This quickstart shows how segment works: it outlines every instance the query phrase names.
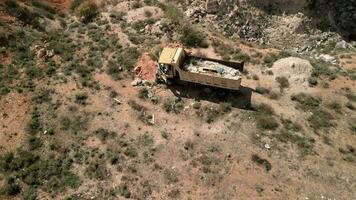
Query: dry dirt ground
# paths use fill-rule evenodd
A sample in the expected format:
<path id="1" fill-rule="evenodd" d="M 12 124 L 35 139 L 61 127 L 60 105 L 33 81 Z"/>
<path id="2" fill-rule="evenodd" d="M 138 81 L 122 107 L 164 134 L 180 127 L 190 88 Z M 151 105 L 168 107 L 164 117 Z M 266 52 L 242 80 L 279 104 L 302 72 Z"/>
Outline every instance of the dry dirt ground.
<path id="1" fill-rule="evenodd" d="M 191 52 L 209 57 L 246 61 L 241 91 L 235 92 L 191 84 L 176 84 L 169 86 L 153 82 L 158 50 L 165 46 L 182 46 L 178 33 L 163 32 L 170 27 L 162 25 L 169 14 L 159 5 L 142 2 L 130 10 L 127 1 L 105 2 L 94 22 L 82 23 L 70 12 L 63 18 L 55 17 L 67 23 L 58 36 L 51 32 L 55 38 L 41 36 L 31 25 L 23 26 L 20 22 L 8 23 L 8 19 L 15 20 L 0 10 L 0 19 L 11 27 L 1 26 L 0 32 L 7 29 L 18 40 L 17 44 L 27 45 L 26 41 L 20 39 L 13 28 L 20 27 L 28 34 L 28 40 L 35 40 L 29 46 L 40 45 L 55 49 L 53 57 L 30 57 L 35 62 L 26 63 L 20 47 L 7 46 L 1 52 L 1 87 L 9 87 L 0 96 L 0 199 L 196 199 L 346 199 L 356 199 L 356 160 L 355 107 L 356 85 L 352 75 L 356 69 L 356 53 L 351 48 L 342 53 L 333 50 L 331 54 L 338 59 L 337 75 L 319 70 L 318 84 L 311 87 L 309 79 L 315 71 L 312 54 L 287 53 L 280 49 L 228 38 L 199 26 L 206 34 L 209 46 L 205 48 L 186 48 Z M 278 16 L 278 24 L 267 31 L 276 47 L 287 38 L 279 38 L 282 32 L 275 33 L 279 26 L 293 33 L 297 28 L 288 24 L 295 16 Z M 21 165 L 21 159 L 15 158 L 22 149 L 40 157 L 35 161 L 27 160 Z M 72 1 L 47 1 L 66 12 Z M 149 82 L 132 87 L 131 83 L 135 78 L 135 67 L 139 77 Z M 313 97 L 299 102 L 291 97 L 303 93 L 309 94 Z M 268 122 L 276 121 L 277 127 L 261 127 L 261 118 Z M 282 81 L 276 81 L 281 77 L 287 78 L 288 85 L 282 87 Z M 18 185 L 22 190 L 13 194 L 9 191 Z M 3 72 L 15 73 L 13 80 Z M 12 64 L 19 68 L 18 72 L 11 71 Z M 9 151 L 15 154 L 14 158 L 8 159 Z M 325 119 L 319 112 L 328 116 L 333 116 Z M 154 22 L 145 21 L 153 18 Z M 29 198 L 35 193 L 36 198 Z"/>

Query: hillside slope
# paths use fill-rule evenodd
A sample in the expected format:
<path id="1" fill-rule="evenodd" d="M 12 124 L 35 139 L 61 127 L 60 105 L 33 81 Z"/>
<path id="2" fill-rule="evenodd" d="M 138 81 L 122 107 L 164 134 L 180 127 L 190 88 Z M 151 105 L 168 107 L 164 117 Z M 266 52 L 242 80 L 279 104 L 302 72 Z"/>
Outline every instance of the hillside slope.
<path id="1" fill-rule="evenodd" d="M 213 1 L 116 1 L 17 1 L 7 0 L 0 3 L 0 199 L 254 199 L 356 199 L 356 114 L 356 44 L 353 40 L 353 5 L 347 0 L 324 4 L 293 0 L 221 2 L 215 5 Z M 214 58 L 245 62 L 241 90 L 237 92 L 188 83 L 168 85 L 152 80 L 156 62 L 162 47 L 183 47 L 191 53 Z M 346 14 L 337 15 L 338 10 L 347 8 Z M 339 29 L 335 29 L 330 22 L 335 22 Z M 331 21 L 322 18 L 331 16 Z"/>

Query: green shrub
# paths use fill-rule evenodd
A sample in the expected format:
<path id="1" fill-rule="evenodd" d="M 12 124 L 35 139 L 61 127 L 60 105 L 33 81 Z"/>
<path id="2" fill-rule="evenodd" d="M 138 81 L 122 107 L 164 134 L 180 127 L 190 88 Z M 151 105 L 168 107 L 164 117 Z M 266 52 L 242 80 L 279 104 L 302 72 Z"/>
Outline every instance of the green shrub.
<path id="1" fill-rule="evenodd" d="M 108 62 L 108 66 L 106 71 L 108 75 L 109 74 L 114 80 L 121 80 L 122 78 L 121 71 L 122 73 L 122 68 L 117 65 L 117 63 L 111 60 Z"/>
<path id="2" fill-rule="evenodd" d="M 318 80 L 315 76 L 311 76 L 308 78 L 308 82 L 310 86 L 316 86 L 318 84 Z"/>
<path id="3" fill-rule="evenodd" d="M 59 156 L 58 159 L 41 160 L 39 156 L 37 156 L 32 153 L 28 151 L 24 151 L 18 150 L 15 155 L 5 157 L 1 157 L 0 162 L 1 170 L 9 174 L 12 174 L 30 187 L 39 187 L 46 192 L 50 193 L 53 195 L 63 191 L 67 187 L 72 187 L 74 188 L 79 186 L 80 182 L 78 177 L 69 171 L 71 163 L 67 158 Z"/>
<path id="4" fill-rule="evenodd" d="M 193 108 L 196 109 L 200 109 L 201 107 L 201 102 L 195 101 L 194 101 L 192 105 Z"/>
<path id="5" fill-rule="evenodd" d="M 117 133 L 103 128 L 100 128 L 98 129 L 94 132 L 97 137 L 103 142 L 107 142 L 105 141 L 109 138 L 113 138 L 116 137 Z"/>
<path id="6" fill-rule="evenodd" d="M 73 0 L 70 6 L 70 10 L 72 11 L 76 10 L 76 8 L 80 6 L 82 3 L 86 1 L 87 0 Z"/>
<path id="7" fill-rule="evenodd" d="M 314 139 L 310 137 L 301 136 L 292 132 L 283 129 L 280 133 L 276 134 L 278 133 L 273 134 L 273 137 L 277 139 L 282 142 L 289 142 L 297 145 L 300 151 L 301 156 L 304 156 L 309 154 L 313 152 L 314 142 L 315 144 L 315 139 Z"/>
<path id="8" fill-rule="evenodd" d="M 180 190 L 176 188 L 177 189 L 173 189 L 168 193 L 168 197 L 170 197 L 172 199 L 180 199 L 181 198 L 181 194 Z"/>
<path id="9" fill-rule="evenodd" d="M 255 92 L 259 93 L 260 94 L 266 94 L 270 93 L 270 90 L 266 88 L 258 86 L 257 88 L 256 86 Z"/>
<path id="10" fill-rule="evenodd" d="M 34 0 L 30 3 L 32 3 L 32 5 L 36 7 L 46 11 L 52 14 L 56 14 L 57 13 L 56 9 L 49 5 L 43 2 L 36 0 Z"/>
<path id="11" fill-rule="evenodd" d="M 249 55 L 245 53 L 241 52 L 240 52 L 238 53 L 237 53 L 233 55 L 233 59 L 236 60 L 247 62 L 249 62 L 251 59 Z"/>
<path id="12" fill-rule="evenodd" d="M 126 198 L 130 198 L 131 197 L 131 193 L 128 187 L 127 183 L 124 183 L 124 182 L 120 184 L 119 187 L 119 191 L 120 195 Z"/>
<path id="13" fill-rule="evenodd" d="M 106 168 L 105 163 L 106 162 L 94 161 L 96 162 L 91 162 L 87 168 L 86 167 L 85 174 L 87 174 L 89 178 L 93 179 L 102 180 L 107 180 L 105 179 L 109 178 L 110 173 L 108 169 Z"/>
<path id="14" fill-rule="evenodd" d="M 253 105 L 253 109 L 258 112 L 256 113 L 258 114 L 274 115 L 275 114 L 274 109 L 269 105 L 265 103 L 261 103 L 259 104 Z"/>
<path id="15" fill-rule="evenodd" d="M 147 110 L 145 107 L 139 104 L 135 101 L 133 100 L 131 100 L 127 103 L 131 106 L 130 107 L 137 111 L 141 112 Z"/>
<path id="16" fill-rule="evenodd" d="M 29 150 L 34 150 L 42 146 L 42 141 L 40 140 L 41 139 L 35 136 L 31 136 L 28 138 Z"/>
<path id="17" fill-rule="evenodd" d="M 264 167 L 267 172 L 271 170 L 272 168 L 272 166 L 270 162 L 266 159 L 261 158 L 261 157 L 256 154 L 253 154 L 251 160 L 256 163 L 260 165 L 264 166 Z"/>
<path id="18" fill-rule="evenodd" d="M 345 95 L 350 101 L 355 102 L 356 102 L 356 95 L 351 93 L 348 93 Z"/>
<path id="19" fill-rule="evenodd" d="M 181 32 L 180 41 L 185 45 L 189 47 L 201 47 L 205 48 L 209 46 L 208 45 L 205 40 L 205 35 L 201 32 L 195 27 L 189 24 L 184 24 L 186 25 L 183 25 L 180 32 Z"/>
<path id="20" fill-rule="evenodd" d="M 255 113 L 253 115 L 256 121 L 257 128 L 268 130 L 274 130 L 278 128 L 279 127 L 279 123 L 278 122 L 273 116 L 275 113 L 273 108 L 269 105 L 264 103 L 260 103 L 260 104 L 253 105 L 252 107 L 255 111 Z"/>
<path id="21" fill-rule="evenodd" d="M 153 15 L 151 11 L 147 10 L 145 10 L 144 13 L 145 17 L 149 18 L 153 16 L 151 15 Z"/>
<path id="22" fill-rule="evenodd" d="M 211 108 L 207 108 L 206 111 L 206 115 L 205 120 L 207 123 L 211 123 L 215 121 L 219 115 L 219 111 L 215 108 L 213 107 L 209 107 Z"/>
<path id="23" fill-rule="evenodd" d="M 23 196 L 24 200 L 34 200 L 38 199 L 37 197 L 37 193 L 35 188 L 32 187 L 28 189 L 23 193 Z"/>
<path id="24" fill-rule="evenodd" d="M 154 140 L 152 136 L 153 135 L 151 135 L 146 132 L 146 133 L 143 134 L 138 136 L 136 140 L 137 141 L 137 145 L 143 147 L 147 147 L 149 148 L 153 146 L 154 144 Z"/>
<path id="25" fill-rule="evenodd" d="M 282 119 L 282 123 L 284 127 L 287 131 L 291 131 L 298 132 L 302 130 L 302 126 L 299 124 L 295 122 L 293 122 L 289 119 Z"/>
<path id="26" fill-rule="evenodd" d="M 184 15 L 182 11 L 178 7 L 171 4 L 170 4 L 163 6 L 164 16 L 164 17 L 169 19 L 170 20 L 174 23 L 179 23 L 184 19 Z"/>
<path id="27" fill-rule="evenodd" d="M 139 98 L 144 99 L 150 98 L 149 97 L 149 92 L 148 88 L 144 87 L 143 87 L 139 89 L 139 96 L 138 94 Z"/>
<path id="28" fill-rule="evenodd" d="M 79 133 L 78 132 L 87 130 L 88 121 L 88 117 L 86 116 L 75 115 L 70 118 L 66 116 L 60 118 L 61 129 L 64 130 L 68 131 L 70 130 L 75 134 Z"/>
<path id="29" fill-rule="evenodd" d="M 138 0 L 134 1 L 132 4 L 132 8 L 135 9 L 139 8 L 143 6 L 141 2 Z"/>
<path id="30" fill-rule="evenodd" d="M 312 110 L 312 114 L 308 119 L 308 121 L 310 125 L 313 129 L 317 131 L 320 130 L 330 130 L 328 129 L 335 126 L 335 125 L 332 121 L 334 118 L 330 113 L 324 110 L 320 109 L 314 109 Z"/>
<path id="31" fill-rule="evenodd" d="M 328 109 L 329 108 L 332 109 L 337 112 L 340 113 L 341 113 L 342 106 L 338 103 L 338 102 L 334 101 L 327 104 Z"/>
<path id="32" fill-rule="evenodd" d="M 303 110 L 309 110 L 318 107 L 320 105 L 321 101 L 319 98 L 316 98 L 308 94 L 304 93 L 298 93 L 300 94 L 293 95 L 291 96 L 291 100 L 298 102 L 300 106 Z"/>
<path id="33" fill-rule="evenodd" d="M 165 101 L 164 101 L 163 105 L 163 109 L 168 113 L 174 111 L 172 112 L 179 113 L 183 108 L 183 103 L 182 99 L 178 98 L 174 99 L 169 99 Z"/>
<path id="34" fill-rule="evenodd" d="M 261 129 L 270 130 L 274 130 L 278 128 L 279 126 L 279 124 L 276 119 L 272 116 L 264 115 L 259 115 L 261 116 L 257 116 L 256 119 L 257 127 Z"/>
<path id="35" fill-rule="evenodd" d="M 352 133 L 356 134 L 356 118 L 352 119 L 348 122 L 349 126 L 349 130 L 350 129 Z"/>
<path id="36" fill-rule="evenodd" d="M 31 66 L 28 66 L 26 69 L 26 75 L 31 79 L 37 78 L 35 79 L 37 79 L 41 77 L 42 75 L 42 71 L 39 67 L 38 69 L 35 65 Z"/>
<path id="37" fill-rule="evenodd" d="M 19 184 L 17 183 L 16 183 L 15 179 L 11 177 L 7 179 L 6 183 L 2 189 L 1 187 L 1 193 L 3 193 L 10 196 L 14 196 L 20 193 L 21 192 L 21 188 Z"/>
<path id="38" fill-rule="evenodd" d="M 331 77 L 336 75 L 336 71 L 334 71 L 330 68 L 330 64 L 327 62 L 322 60 L 318 60 L 312 59 L 314 60 L 310 60 L 310 64 L 311 63 L 313 67 L 312 76 L 317 77 L 323 75 Z"/>
<path id="39" fill-rule="evenodd" d="M 166 131 L 161 131 L 161 134 L 162 138 L 163 138 L 167 140 L 169 139 L 170 135 L 170 133 Z"/>
<path id="40" fill-rule="evenodd" d="M 4 87 L 0 89 L 0 95 L 5 95 L 9 93 L 10 93 L 11 90 L 7 87 Z"/>
<path id="41" fill-rule="evenodd" d="M 15 17 L 19 20 L 26 24 L 31 25 L 35 28 L 41 28 L 39 24 L 38 17 L 38 15 L 32 12 L 26 7 L 21 7 L 16 1 L 12 0 L 6 0 L 4 3 L 5 7 L 5 11 L 11 15 Z"/>
<path id="42" fill-rule="evenodd" d="M 347 108 L 351 110 L 355 110 L 355 108 L 351 101 L 348 101 L 345 105 Z"/>
<path id="43" fill-rule="evenodd" d="M 276 80 L 279 84 L 279 86 L 281 89 L 288 88 L 290 84 L 289 83 L 288 79 L 286 77 L 282 76 L 283 77 L 277 77 Z"/>
<path id="44" fill-rule="evenodd" d="M 3 46 L 4 47 L 8 45 L 8 36 L 9 38 L 8 33 L 4 32 L 0 32 L 0 47 Z"/>
<path id="45" fill-rule="evenodd" d="M 219 111 L 223 113 L 227 113 L 231 111 L 232 109 L 231 103 L 229 103 L 223 102 L 225 103 L 220 103 L 219 106 Z"/>
<path id="46" fill-rule="evenodd" d="M 134 147 L 130 145 L 131 146 L 129 146 L 125 149 L 124 154 L 129 157 L 134 158 L 132 157 L 137 157 L 138 155 L 137 149 Z"/>
<path id="47" fill-rule="evenodd" d="M 97 5 L 93 2 L 89 1 L 81 4 L 80 5 L 77 9 L 77 14 L 81 19 L 82 21 L 86 23 L 90 22 L 98 15 L 99 11 L 99 9 Z"/>
<path id="48" fill-rule="evenodd" d="M 49 89 L 43 88 L 44 89 L 40 89 L 37 93 L 32 99 L 36 104 L 40 104 L 48 102 L 52 101 L 51 100 L 51 95 L 53 91 Z"/>
<path id="49" fill-rule="evenodd" d="M 41 130 L 40 114 L 39 113 L 38 108 L 35 107 L 32 112 L 31 115 L 32 113 L 31 119 L 28 123 L 27 125 L 27 129 L 30 134 L 34 134 L 38 132 L 40 130 Z"/>
<path id="50" fill-rule="evenodd" d="M 277 55 L 273 53 L 269 53 L 271 54 L 267 54 L 264 58 L 265 59 L 263 59 L 265 63 L 267 66 L 268 67 L 272 67 L 273 63 L 277 60 L 278 60 L 278 55 Z"/>
<path id="51" fill-rule="evenodd" d="M 76 103 L 81 105 L 85 105 L 88 98 L 88 97 L 87 93 L 83 92 L 80 92 L 76 94 L 75 97 L 75 101 Z"/>
<path id="52" fill-rule="evenodd" d="M 130 47 L 123 50 L 123 51 L 118 54 L 116 59 L 118 64 L 128 70 L 131 70 L 135 65 L 137 61 L 137 60 L 141 55 L 136 48 L 132 47 Z"/>
<path id="53" fill-rule="evenodd" d="M 178 177 L 178 173 L 176 171 L 169 169 L 165 169 L 163 172 L 163 174 L 168 184 L 177 183 L 179 181 Z"/>

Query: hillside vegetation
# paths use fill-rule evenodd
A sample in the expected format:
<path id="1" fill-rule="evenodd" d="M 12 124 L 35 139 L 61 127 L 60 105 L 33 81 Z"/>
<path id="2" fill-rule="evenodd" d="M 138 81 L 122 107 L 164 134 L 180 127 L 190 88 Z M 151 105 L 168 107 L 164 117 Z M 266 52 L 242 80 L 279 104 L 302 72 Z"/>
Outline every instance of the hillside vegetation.
<path id="1" fill-rule="evenodd" d="M 5 0 L 0 2 L 0 199 L 79 199 L 333 199 L 356 199 L 356 68 L 355 9 L 353 1 L 306 0 L 242 1 L 191 1 L 121 0 L 25 1 Z M 188 83 L 164 84 L 154 80 L 144 80 L 151 77 L 161 50 L 166 46 L 183 47 L 194 54 L 218 59 L 245 62 L 240 92 Z"/>

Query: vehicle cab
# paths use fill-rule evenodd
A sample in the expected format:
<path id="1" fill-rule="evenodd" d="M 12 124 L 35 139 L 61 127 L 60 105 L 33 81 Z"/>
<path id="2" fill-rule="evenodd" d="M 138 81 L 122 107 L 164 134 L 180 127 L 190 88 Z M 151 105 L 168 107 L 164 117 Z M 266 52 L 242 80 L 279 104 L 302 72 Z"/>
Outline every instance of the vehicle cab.
<path id="1" fill-rule="evenodd" d="M 184 58 L 184 53 L 185 55 L 183 48 L 169 48 L 169 47 L 163 49 L 159 57 L 158 64 L 157 75 L 165 81 L 167 82 L 167 79 L 171 79 L 176 77 L 178 74 L 179 76 L 178 71 L 180 70 L 180 66 Z"/>

